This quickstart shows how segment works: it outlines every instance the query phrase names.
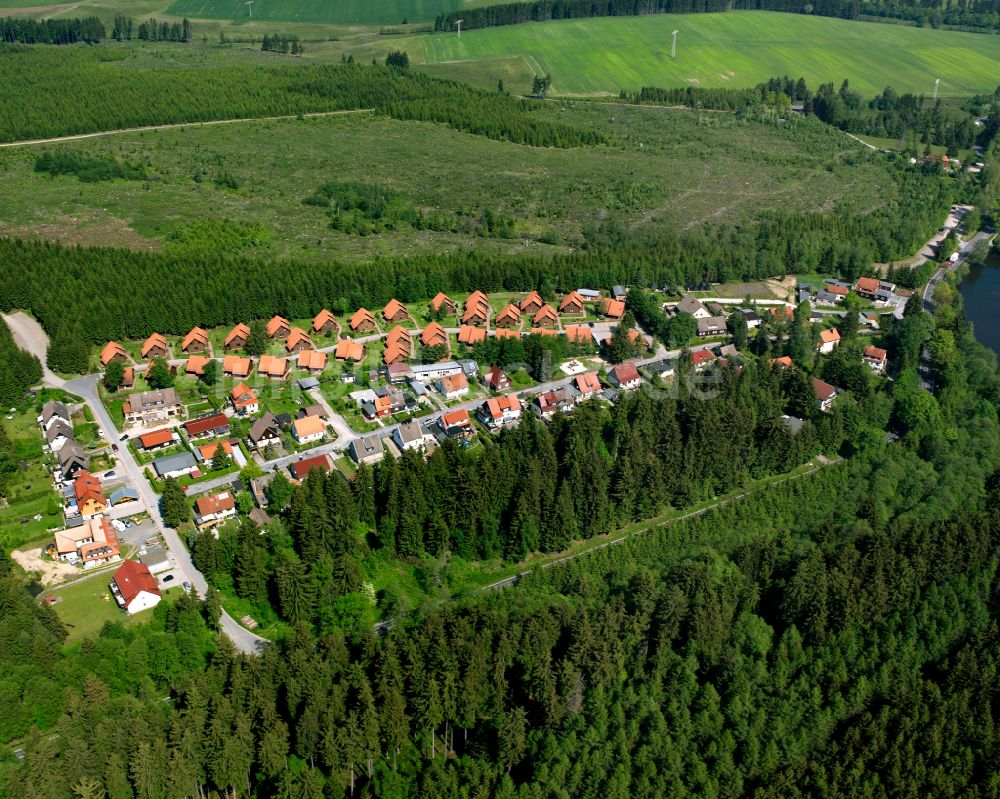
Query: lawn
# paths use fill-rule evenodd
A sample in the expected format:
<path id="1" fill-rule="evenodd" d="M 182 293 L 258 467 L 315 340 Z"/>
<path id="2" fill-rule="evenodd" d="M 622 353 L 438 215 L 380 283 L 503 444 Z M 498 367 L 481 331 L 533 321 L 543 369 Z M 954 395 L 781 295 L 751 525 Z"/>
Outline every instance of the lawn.
<path id="1" fill-rule="evenodd" d="M 271 233 L 268 243 L 244 255 L 351 260 L 446 252 L 464 248 L 497 253 L 550 252 L 585 246 L 587 233 L 603 218 L 631 228 L 665 222 L 685 227 L 710 219 L 747 220 L 765 209 L 793 207 L 805 211 L 845 206 L 865 212 L 893 198 L 895 190 L 881 155 L 813 121 L 800 120 L 783 127 L 734 119 L 731 115 L 587 105 L 553 106 L 536 112 L 602 130 L 614 145 L 570 150 L 528 147 L 460 133 L 435 124 L 397 121 L 374 117 L 330 118 L 179 129 L 77 141 L 60 146 L 148 165 L 152 180 L 81 183 L 73 177 L 50 177 L 33 171 L 41 146 L 3 152 L 0 173 L 0 234 L 84 244 L 141 241 L 144 248 L 161 249 L 171 232 L 205 219 L 258 223 Z M 421 209 L 476 219 L 487 210 L 512 217 L 519 236 L 515 239 L 497 239 L 474 234 L 404 228 L 362 237 L 331 229 L 325 210 L 302 202 L 319 184 L 332 179 L 359 181 L 396 191 Z M 191 177 L 222 168 L 246 184 L 237 191 Z M 228 327 L 211 335 L 217 356 Z M 415 315 L 424 317 L 425 309 L 411 302 Z M 351 313 L 357 308 L 349 298 L 342 298 Z"/>
<path id="2" fill-rule="evenodd" d="M 16 446 L 19 459 L 28 467 L 12 475 L 8 487 L 8 504 L 0 509 L 0 549 L 6 552 L 44 536 L 49 529 L 60 526 L 62 522 L 61 501 L 52 486 L 51 478 L 43 461 L 41 432 L 35 420 L 36 416 L 34 406 L 15 414 L 12 420 L 3 419 L 2 423 Z"/>
<path id="3" fill-rule="evenodd" d="M 486 0 L 385 0 L 276 0 L 255 0 L 251 16 L 259 21 L 268 20 L 345 25 L 354 24 L 383 24 L 398 25 L 404 21 L 433 20 L 439 13 L 446 13 L 466 7 L 487 4 Z M 243 0 L 177 0 L 167 9 L 172 15 L 222 20 L 249 18 L 251 14 Z"/>
<path id="4" fill-rule="evenodd" d="M 130 616 L 118 607 L 112 596 L 108 585 L 115 571 L 111 569 L 68 587 L 46 590 L 45 595 L 54 595 L 62 599 L 52 606 L 69 631 L 67 643 L 88 636 L 96 635 L 107 621 L 120 621 L 127 625 L 139 624 L 149 620 L 152 616 L 152 610 Z M 173 602 L 184 590 L 178 585 L 164 592 L 164 601 Z"/>
<path id="5" fill-rule="evenodd" d="M 610 93 L 647 86 L 749 87 L 776 75 L 804 76 L 810 86 L 849 79 L 853 89 L 872 96 L 889 84 L 899 91 L 931 94 L 936 78 L 941 78 L 939 95 L 968 95 L 995 89 L 1000 73 L 1000 44 L 995 36 L 860 22 L 776 12 L 749 11 L 713 14 L 663 15 L 556 21 L 465 31 L 460 38 L 453 34 L 438 34 L 422 39 L 428 63 L 522 57 L 541 74 L 550 73 L 555 94 Z M 679 30 L 676 60 L 670 57 L 671 31 Z M 469 72 L 489 70 L 489 63 L 469 64 Z M 514 91 L 525 91 L 525 87 L 509 86 Z"/>

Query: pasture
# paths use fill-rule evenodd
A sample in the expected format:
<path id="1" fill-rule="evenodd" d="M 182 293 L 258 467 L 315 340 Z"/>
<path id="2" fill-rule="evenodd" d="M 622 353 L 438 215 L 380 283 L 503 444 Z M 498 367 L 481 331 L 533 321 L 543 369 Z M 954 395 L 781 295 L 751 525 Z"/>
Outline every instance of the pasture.
<path id="1" fill-rule="evenodd" d="M 432 21 L 439 13 L 448 13 L 470 5 L 486 5 L 485 0 L 480 0 L 470 3 L 463 0 L 334 0 L 254 0 L 252 7 L 252 18 L 259 21 L 263 20 L 340 25 L 369 24 L 398 25 L 404 21 Z M 166 11 L 171 15 L 195 18 L 232 20 L 250 18 L 251 14 L 245 0 L 175 0 Z"/>
<path id="2" fill-rule="evenodd" d="M 420 38 L 428 64 L 450 63 L 454 75 L 462 68 L 474 74 L 490 71 L 490 60 L 520 55 L 537 74 L 551 73 L 553 93 L 564 95 L 610 93 L 647 86 L 749 87 L 776 75 L 803 76 L 812 88 L 823 82 L 839 83 L 846 77 L 856 91 L 872 96 L 889 85 L 901 92 L 932 94 L 935 78 L 941 78 L 940 96 L 962 96 L 994 90 L 1000 81 L 1000 40 L 997 36 L 937 30 L 773 12 L 751 11 L 713 14 L 664 15 L 556 21 L 465 31 L 462 35 L 436 34 Z M 670 58 L 671 31 L 679 29 L 677 59 Z M 531 87 L 516 86 L 513 91 L 526 91 Z"/>

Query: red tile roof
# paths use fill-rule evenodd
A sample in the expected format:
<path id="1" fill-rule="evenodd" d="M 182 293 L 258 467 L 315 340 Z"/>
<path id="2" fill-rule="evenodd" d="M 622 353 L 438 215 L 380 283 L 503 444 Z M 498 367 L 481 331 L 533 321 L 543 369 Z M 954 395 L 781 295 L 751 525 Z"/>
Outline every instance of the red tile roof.
<path id="1" fill-rule="evenodd" d="M 266 332 L 268 336 L 273 338 L 277 335 L 281 335 L 283 331 L 287 330 L 290 331 L 291 326 L 288 320 L 280 316 L 276 315 L 267 323 Z"/>
<path id="2" fill-rule="evenodd" d="M 859 277 L 855 284 L 855 290 L 860 293 L 875 294 L 879 288 L 879 282 L 877 279 L 869 277 Z"/>
<path id="3" fill-rule="evenodd" d="M 203 329 L 196 326 L 183 339 L 181 347 L 182 351 L 186 351 L 192 344 L 197 342 L 200 343 L 206 347 L 208 346 L 208 333 Z"/>
<path id="4" fill-rule="evenodd" d="M 241 323 L 239 323 L 229 332 L 224 341 L 224 346 L 229 347 L 235 338 L 239 338 L 246 340 L 250 333 L 250 329 L 248 325 Z"/>
<path id="5" fill-rule="evenodd" d="M 879 361 L 881 362 L 887 360 L 887 352 L 885 349 L 876 347 L 872 345 L 864 347 L 863 358 Z"/>
<path id="6" fill-rule="evenodd" d="M 292 329 L 285 343 L 286 350 L 290 352 L 298 346 L 309 349 L 313 349 L 314 345 L 308 334 L 300 328 L 297 327 Z"/>
<path id="7" fill-rule="evenodd" d="M 328 354 L 317 350 L 304 350 L 299 354 L 298 361 L 298 365 L 300 369 L 317 370 L 323 370 L 327 366 Z"/>
<path id="8" fill-rule="evenodd" d="M 407 315 L 409 315 L 406 306 L 394 298 L 387 303 L 382 312 L 383 317 L 388 321 L 392 321 Z"/>
<path id="9" fill-rule="evenodd" d="M 841 337 L 837 328 L 832 328 L 828 330 L 822 330 L 820 333 L 820 341 L 822 344 L 826 344 L 840 341 Z"/>
<path id="10" fill-rule="evenodd" d="M 325 472 L 330 470 L 331 466 L 331 461 L 327 455 L 322 454 L 295 462 L 290 467 L 293 477 L 297 479 L 302 479 L 313 469 L 320 469 Z"/>
<path id="11" fill-rule="evenodd" d="M 705 349 L 704 349 L 691 352 L 691 363 L 696 366 L 702 365 L 710 362 L 716 359 L 715 355 L 711 350 Z"/>
<path id="12" fill-rule="evenodd" d="M 822 401 L 830 399 L 837 393 L 837 389 L 833 386 L 813 376 L 810 380 L 817 400 Z"/>
<path id="13" fill-rule="evenodd" d="M 212 442 L 198 447 L 199 452 L 204 460 L 212 460 L 215 456 L 220 446 L 226 455 L 232 456 L 233 452 L 233 445 L 228 441 L 222 441 L 220 442 Z"/>
<path id="14" fill-rule="evenodd" d="M 584 300 L 577 291 L 572 291 L 564 297 L 560 302 L 558 309 L 561 313 L 571 309 L 577 311 L 582 310 Z"/>
<path id="15" fill-rule="evenodd" d="M 228 427 L 229 422 L 227 417 L 221 413 L 217 413 L 201 418 L 192 420 L 185 422 L 183 426 L 189 435 L 199 435 L 208 432 Z"/>
<path id="16" fill-rule="evenodd" d="M 335 329 L 340 329 L 340 325 L 330 310 L 323 308 L 315 317 L 312 324 L 312 328 L 314 332 L 319 332 L 328 324 L 332 324 Z"/>
<path id="17" fill-rule="evenodd" d="M 127 358 L 127 354 L 121 345 L 113 341 L 109 341 L 102 350 L 100 357 L 102 364 L 106 366 L 110 361 L 116 358 Z"/>
<path id="18" fill-rule="evenodd" d="M 508 328 L 498 328 L 493 331 L 493 336 L 497 338 L 520 339 L 521 337 L 521 331 Z"/>
<path id="19" fill-rule="evenodd" d="M 169 443 L 173 438 L 173 431 L 168 428 L 162 428 L 140 435 L 139 438 L 140 445 L 144 448 L 159 446 Z"/>
<path id="20" fill-rule="evenodd" d="M 156 579 L 144 564 L 126 559 L 115 573 L 113 579 L 126 605 L 130 603 L 140 592 L 145 591 L 160 596 L 161 594 Z"/>
<path id="21" fill-rule="evenodd" d="M 149 353 L 155 349 L 161 349 L 165 351 L 167 346 L 166 339 L 162 334 L 156 333 L 152 333 L 147 339 L 142 346 L 140 353 L 143 358 L 146 358 Z"/>
<path id="22" fill-rule="evenodd" d="M 335 358 L 339 360 L 351 360 L 357 362 L 361 361 L 364 356 L 364 344 L 347 339 L 341 339 L 338 343 L 335 352 Z"/>
<path id="23" fill-rule="evenodd" d="M 198 516 L 204 516 L 212 514 L 216 514 L 231 510 L 235 508 L 235 503 L 233 495 L 231 491 L 226 491 L 218 494 L 200 497 L 195 501 L 195 511 Z"/>
<path id="24" fill-rule="evenodd" d="M 631 382 L 636 381 L 641 379 L 637 369 L 634 363 L 625 363 L 615 367 L 612 372 L 619 384 L 625 384 Z"/>
<path id="25" fill-rule="evenodd" d="M 579 375 L 575 378 L 576 388 L 583 394 L 588 394 L 601 391 L 602 386 L 598 377 L 597 373 L 592 371 Z"/>
<path id="26" fill-rule="evenodd" d="M 444 328 L 438 322 L 430 322 L 423 330 L 420 337 L 423 346 L 428 346 L 443 345 L 447 343 L 447 334 Z"/>
<path id="27" fill-rule="evenodd" d="M 430 303 L 431 308 L 436 312 L 440 311 L 442 304 L 453 310 L 457 307 L 456 304 L 452 299 L 442 292 L 437 293 Z"/>
<path id="28" fill-rule="evenodd" d="M 624 314 L 625 310 L 625 304 L 623 301 L 611 299 L 605 302 L 603 308 L 604 315 L 610 318 L 617 319 L 621 318 Z"/>
<path id="29" fill-rule="evenodd" d="M 486 331 L 480 328 L 468 325 L 462 325 L 459 330 L 458 339 L 460 343 L 471 345 L 484 341 L 486 337 Z"/>
<path id="30" fill-rule="evenodd" d="M 234 408 L 241 409 L 258 403 L 258 399 L 255 393 L 244 383 L 241 383 L 232 389 L 230 395 Z"/>
<path id="31" fill-rule="evenodd" d="M 793 364 L 791 357 L 786 355 L 781 357 L 771 359 L 769 363 L 773 366 L 779 366 L 785 368 L 792 368 Z"/>

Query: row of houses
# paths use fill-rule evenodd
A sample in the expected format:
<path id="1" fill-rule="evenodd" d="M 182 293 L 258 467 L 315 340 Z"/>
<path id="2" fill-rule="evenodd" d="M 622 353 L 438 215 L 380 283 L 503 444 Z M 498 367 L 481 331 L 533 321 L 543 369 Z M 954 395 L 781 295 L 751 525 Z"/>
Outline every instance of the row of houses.
<path id="1" fill-rule="evenodd" d="M 45 443 L 45 448 L 53 455 L 56 484 L 71 480 L 78 471 L 89 469 L 90 457 L 81 445 L 75 441 L 71 412 L 68 406 L 62 402 L 53 400 L 45 403 L 37 420 L 41 428 Z"/>

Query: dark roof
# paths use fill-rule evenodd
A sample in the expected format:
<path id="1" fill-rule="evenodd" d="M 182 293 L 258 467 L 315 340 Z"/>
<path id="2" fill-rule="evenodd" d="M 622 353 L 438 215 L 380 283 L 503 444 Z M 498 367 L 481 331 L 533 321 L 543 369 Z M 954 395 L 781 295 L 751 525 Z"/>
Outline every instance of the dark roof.
<path id="1" fill-rule="evenodd" d="M 152 466 L 158 475 L 162 475 L 169 472 L 178 471 L 184 469 L 189 469 L 197 466 L 197 462 L 194 456 L 189 451 L 161 457 L 152 462 Z"/>
<path id="2" fill-rule="evenodd" d="M 267 412 L 251 425 L 248 435 L 251 441 L 255 443 L 265 437 L 266 433 L 270 430 L 275 435 L 279 435 L 279 424 L 276 418 L 272 412 Z"/>
<path id="3" fill-rule="evenodd" d="M 184 425 L 185 430 L 191 435 L 197 435 L 211 431 L 229 428 L 229 420 L 223 413 L 216 413 L 185 422 Z"/>

